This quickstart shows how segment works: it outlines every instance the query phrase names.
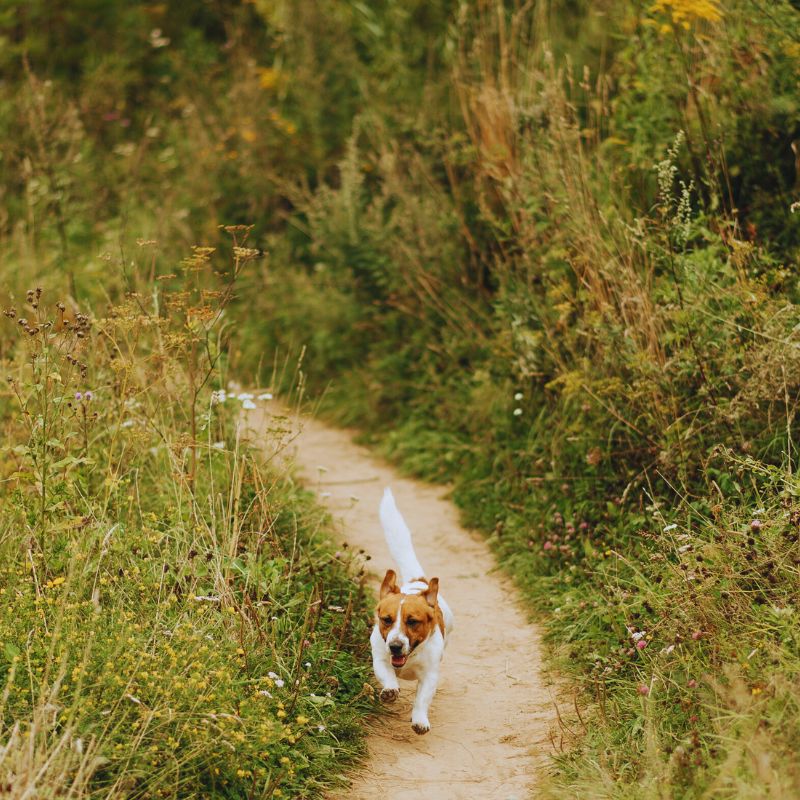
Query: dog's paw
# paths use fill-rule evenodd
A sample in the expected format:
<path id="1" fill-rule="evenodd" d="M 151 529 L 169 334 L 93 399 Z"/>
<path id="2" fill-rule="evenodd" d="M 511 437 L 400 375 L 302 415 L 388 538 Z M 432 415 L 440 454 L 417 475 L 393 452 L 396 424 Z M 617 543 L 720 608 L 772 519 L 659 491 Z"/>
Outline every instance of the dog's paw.
<path id="1" fill-rule="evenodd" d="M 381 691 L 380 696 L 381 701 L 385 703 L 394 703 L 397 699 L 399 695 L 399 689 L 390 689 L 386 688 Z"/>
<path id="2" fill-rule="evenodd" d="M 428 721 L 421 722 L 412 722 L 412 730 L 419 735 L 423 735 L 430 731 L 430 725 Z"/>

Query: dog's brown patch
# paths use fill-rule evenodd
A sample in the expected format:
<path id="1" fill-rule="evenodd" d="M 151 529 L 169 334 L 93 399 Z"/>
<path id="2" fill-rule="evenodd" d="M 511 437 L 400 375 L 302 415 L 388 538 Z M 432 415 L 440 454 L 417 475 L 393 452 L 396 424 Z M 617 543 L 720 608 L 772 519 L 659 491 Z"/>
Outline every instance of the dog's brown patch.
<path id="1" fill-rule="evenodd" d="M 384 640 L 396 622 L 398 613 L 402 613 L 401 630 L 408 639 L 412 651 L 428 638 L 438 625 L 443 635 L 445 630 L 443 615 L 437 601 L 439 583 L 438 578 L 433 578 L 429 581 L 423 577 L 414 580 L 427 583 L 428 589 L 419 594 L 401 594 L 394 570 L 388 570 L 381 585 L 380 592 L 380 601 L 376 609 L 376 616 L 380 631 Z"/>

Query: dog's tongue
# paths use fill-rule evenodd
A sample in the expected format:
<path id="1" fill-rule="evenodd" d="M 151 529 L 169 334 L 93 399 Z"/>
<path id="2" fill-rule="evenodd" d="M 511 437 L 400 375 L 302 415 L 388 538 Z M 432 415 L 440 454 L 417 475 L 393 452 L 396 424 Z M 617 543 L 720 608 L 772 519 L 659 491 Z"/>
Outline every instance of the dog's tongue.
<path id="1" fill-rule="evenodd" d="M 407 657 L 402 655 L 396 656 L 393 655 L 391 658 L 392 665 L 395 667 L 402 667 L 406 663 Z"/>

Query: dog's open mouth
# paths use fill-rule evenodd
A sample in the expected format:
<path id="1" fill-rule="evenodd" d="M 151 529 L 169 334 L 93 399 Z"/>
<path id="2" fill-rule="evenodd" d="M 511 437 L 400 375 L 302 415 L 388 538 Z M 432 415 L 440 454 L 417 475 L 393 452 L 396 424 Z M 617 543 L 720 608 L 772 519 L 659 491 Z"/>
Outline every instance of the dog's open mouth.
<path id="1" fill-rule="evenodd" d="M 391 655 L 391 662 L 393 667 L 398 668 L 403 667 L 407 660 L 407 656 L 401 654 L 399 655 Z"/>

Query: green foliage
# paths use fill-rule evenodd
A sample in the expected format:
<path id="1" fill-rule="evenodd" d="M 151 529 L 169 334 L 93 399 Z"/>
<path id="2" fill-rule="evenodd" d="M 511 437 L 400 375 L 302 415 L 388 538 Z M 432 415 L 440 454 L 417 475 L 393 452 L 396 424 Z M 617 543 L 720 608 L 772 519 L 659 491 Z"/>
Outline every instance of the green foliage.
<path id="1" fill-rule="evenodd" d="M 373 708 L 365 650 L 368 637 L 365 590 L 351 563 L 332 553 L 326 534 L 330 522 L 290 478 L 269 472 L 258 458 L 258 440 L 247 443 L 241 409 L 218 386 L 227 357 L 229 332 L 222 323 L 238 274 L 258 253 L 243 246 L 247 231 L 231 227 L 234 243 L 230 264 L 214 263 L 213 248 L 195 248 L 174 274 L 158 273 L 156 255 L 129 273 L 126 299 L 88 315 L 54 299 L 47 289 L 36 288 L 5 311 L 2 357 L 8 387 L 0 412 L 5 450 L 2 478 L 8 500 L 0 511 L 0 595 L 0 774 L 15 796 L 71 791 L 82 797 L 316 797 L 341 778 L 342 766 L 363 754 L 360 719 Z M 281 419 L 251 418 L 274 448 L 281 446 Z"/>

